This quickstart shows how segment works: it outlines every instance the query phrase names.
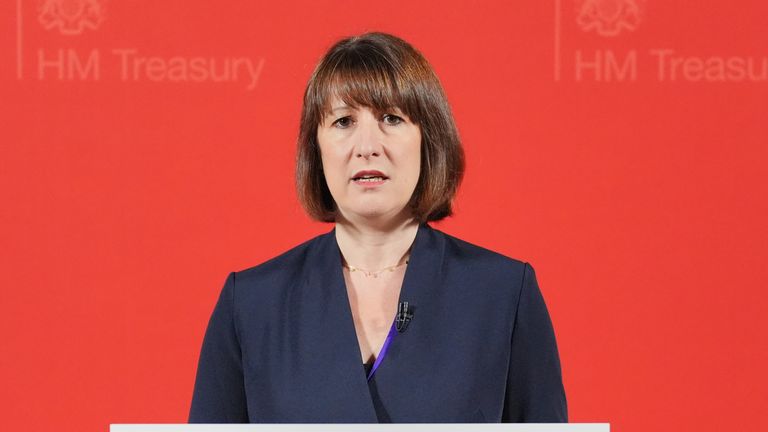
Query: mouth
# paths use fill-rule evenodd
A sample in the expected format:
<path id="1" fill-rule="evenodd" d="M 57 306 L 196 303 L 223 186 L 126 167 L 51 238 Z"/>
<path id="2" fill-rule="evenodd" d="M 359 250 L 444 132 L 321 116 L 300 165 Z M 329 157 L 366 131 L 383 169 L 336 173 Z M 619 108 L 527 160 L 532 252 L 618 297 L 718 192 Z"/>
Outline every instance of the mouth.
<path id="1" fill-rule="evenodd" d="M 353 176 L 351 180 L 356 183 L 361 184 L 379 184 L 384 181 L 389 179 L 385 174 L 379 171 L 373 170 L 368 170 L 364 171 L 360 171 Z"/>

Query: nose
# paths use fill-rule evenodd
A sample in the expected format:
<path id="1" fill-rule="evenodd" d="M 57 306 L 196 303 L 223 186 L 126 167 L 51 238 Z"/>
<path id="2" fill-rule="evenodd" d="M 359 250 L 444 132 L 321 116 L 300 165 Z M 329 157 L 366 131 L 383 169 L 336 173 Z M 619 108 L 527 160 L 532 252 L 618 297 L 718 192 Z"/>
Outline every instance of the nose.
<path id="1" fill-rule="evenodd" d="M 383 132 L 378 121 L 372 113 L 366 111 L 366 115 L 362 115 L 357 126 L 354 153 L 355 157 L 368 159 L 371 157 L 376 157 L 381 156 L 383 149 Z"/>

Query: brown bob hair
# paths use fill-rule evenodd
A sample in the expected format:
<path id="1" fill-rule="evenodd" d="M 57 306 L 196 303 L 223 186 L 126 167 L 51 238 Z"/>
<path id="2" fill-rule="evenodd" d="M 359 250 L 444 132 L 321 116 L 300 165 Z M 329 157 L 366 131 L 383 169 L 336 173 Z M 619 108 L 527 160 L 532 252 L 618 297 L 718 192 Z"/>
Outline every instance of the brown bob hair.
<path id="1" fill-rule="evenodd" d="M 420 127 L 422 139 L 420 175 L 414 192 L 408 204 L 415 218 L 421 222 L 440 220 L 452 214 L 452 203 L 464 173 L 464 154 L 447 98 L 438 78 L 425 58 L 407 42 L 393 35 L 375 32 L 343 39 L 334 44 L 318 63 L 306 87 L 301 115 L 296 164 L 296 187 L 301 204 L 312 218 L 324 222 L 334 222 L 337 215 L 337 208 L 329 190 L 324 176 L 320 151 L 317 140 L 317 128 L 331 109 L 330 104 L 334 96 L 351 107 L 366 107 L 379 113 L 397 107 Z"/>

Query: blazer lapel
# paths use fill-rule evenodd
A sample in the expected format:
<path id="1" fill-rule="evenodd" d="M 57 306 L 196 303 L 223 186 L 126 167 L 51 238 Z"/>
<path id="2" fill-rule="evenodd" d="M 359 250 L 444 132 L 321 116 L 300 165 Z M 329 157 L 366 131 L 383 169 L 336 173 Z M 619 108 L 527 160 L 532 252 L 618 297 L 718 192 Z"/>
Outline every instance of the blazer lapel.
<path id="1" fill-rule="evenodd" d="M 408 302 L 413 315 L 412 319 L 405 331 L 396 335 L 390 345 L 385 357 L 372 379 L 372 386 L 374 393 L 374 406 L 380 418 L 407 422 L 418 421 L 418 416 L 410 418 L 410 413 L 418 412 L 422 392 L 419 384 L 439 360 L 431 355 L 431 347 L 440 342 L 435 340 L 436 332 L 432 329 L 431 316 L 435 313 L 433 301 L 444 283 L 443 265 L 445 250 L 445 238 L 443 234 L 422 223 L 415 238 L 399 298 L 399 302 Z"/>
<path id="2" fill-rule="evenodd" d="M 337 422 L 375 423 L 378 421 L 362 364 L 347 292 L 342 272 L 340 251 L 335 236 L 335 229 L 320 237 L 318 247 L 312 250 L 306 261 L 309 267 L 306 287 L 316 292 L 309 295 L 320 309 L 321 318 L 315 325 L 315 332 L 324 342 L 316 349 L 316 358 L 306 360 L 316 362 L 316 377 L 326 385 L 322 391 L 334 400 L 334 406 L 339 409 Z"/>
<path id="3" fill-rule="evenodd" d="M 426 305 L 433 294 L 433 290 L 440 281 L 445 246 L 443 237 L 439 236 L 430 226 L 425 223 L 420 225 L 412 248 L 399 299 L 400 302 L 408 302 L 414 313 L 414 321 L 418 308 Z"/>

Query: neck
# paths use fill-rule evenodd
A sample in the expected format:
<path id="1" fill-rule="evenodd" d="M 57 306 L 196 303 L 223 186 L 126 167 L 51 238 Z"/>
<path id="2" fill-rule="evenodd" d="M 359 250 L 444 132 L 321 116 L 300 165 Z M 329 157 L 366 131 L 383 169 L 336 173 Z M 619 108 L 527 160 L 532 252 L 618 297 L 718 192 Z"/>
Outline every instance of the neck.
<path id="1" fill-rule="evenodd" d="M 341 252 L 347 264 L 364 269 L 375 270 L 399 264 L 403 257 L 407 253 L 415 238 L 419 224 L 416 220 L 410 218 L 401 222 L 382 225 L 353 224 L 346 220 L 337 220 L 336 225 L 335 236 Z"/>

